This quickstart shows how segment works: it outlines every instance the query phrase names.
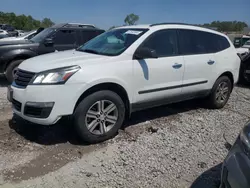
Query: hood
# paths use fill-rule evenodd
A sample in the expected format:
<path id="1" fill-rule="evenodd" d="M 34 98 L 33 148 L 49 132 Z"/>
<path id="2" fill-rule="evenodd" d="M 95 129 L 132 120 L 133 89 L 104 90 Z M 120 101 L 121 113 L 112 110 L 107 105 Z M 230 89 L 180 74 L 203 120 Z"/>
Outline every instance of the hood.
<path id="1" fill-rule="evenodd" d="M 28 40 L 7 40 L 1 39 L 0 42 L 0 46 L 8 45 L 12 45 L 25 44 L 31 44 L 32 42 Z"/>
<path id="2" fill-rule="evenodd" d="M 22 37 L 6 37 L 8 38 L 4 38 L 0 40 L 0 42 L 10 41 L 19 40 L 24 40 L 24 38 Z"/>
<path id="3" fill-rule="evenodd" d="M 94 63 L 102 63 L 107 60 L 111 59 L 113 57 L 107 56 L 99 55 L 82 52 L 74 50 L 68 50 L 66 51 L 56 52 L 44 55 L 37 56 L 26 60 L 19 65 L 19 68 L 25 70 L 32 72 L 39 72 L 52 69 L 76 65 L 81 66 L 85 65 L 89 63 L 93 64 Z"/>

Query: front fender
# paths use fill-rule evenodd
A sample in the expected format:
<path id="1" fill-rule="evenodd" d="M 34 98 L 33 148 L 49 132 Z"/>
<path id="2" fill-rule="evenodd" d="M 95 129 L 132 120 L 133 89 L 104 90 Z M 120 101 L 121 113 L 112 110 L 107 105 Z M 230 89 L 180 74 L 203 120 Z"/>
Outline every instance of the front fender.
<path id="1" fill-rule="evenodd" d="M 115 84 L 116 84 L 122 87 L 126 92 L 130 102 L 132 102 L 133 101 L 132 96 L 133 96 L 127 84 L 120 80 L 115 78 L 107 78 L 103 79 L 98 79 L 90 81 L 86 83 L 76 83 L 79 84 L 79 88 L 76 92 L 75 90 L 75 104 L 76 104 L 78 100 L 81 96 L 84 93 L 89 89 L 97 85 L 102 84 L 108 83 Z M 70 79 L 68 84 L 77 84 L 75 83 L 70 83 Z"/>
<path id="2" fill-rule="evenodd" d="M 5 53 L 1 56 L 1 60 L 0 61 L 3 69 L 4 71 L 12 60 L 20 58 L 21 59 L 25 59 L 30 58 L 38 55 L 37 54 L 37 53 L 31 50 L 27 49 L 14 49 L 16 50 L 11 50 Z"/>

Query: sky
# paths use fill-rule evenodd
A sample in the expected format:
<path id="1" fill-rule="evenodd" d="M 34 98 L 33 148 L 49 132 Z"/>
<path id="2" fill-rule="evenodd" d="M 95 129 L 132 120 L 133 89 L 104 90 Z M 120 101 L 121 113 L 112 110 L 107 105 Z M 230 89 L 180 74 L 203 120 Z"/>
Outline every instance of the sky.
<path id="1" fill-rule="evenodd" d="M 8 0 L 6 1 L 2 1 L 0 7 L 0 11 L 7 12 L 13 12 L 16 14 L 21 14 L 30 15 L 34 18 L 40 20 L 46 17 L 50 18 L 53 22 L 58 23 L 72 22 L 93 24 L 101 28 L 106 29 L 110 28 L 112 26 L 118 26 L 123 25 L 126 15 L 133 13 L 139 15 L 140 19 L 138 24 L 146 24 L 166 22 L 178 22 L 194 24 L 199 24 L 208 23 L 216 20 L 223 21 L 231 21 L 235 20 L 240 21 L 245 21 L 250 27 L 250 0 Z"/>

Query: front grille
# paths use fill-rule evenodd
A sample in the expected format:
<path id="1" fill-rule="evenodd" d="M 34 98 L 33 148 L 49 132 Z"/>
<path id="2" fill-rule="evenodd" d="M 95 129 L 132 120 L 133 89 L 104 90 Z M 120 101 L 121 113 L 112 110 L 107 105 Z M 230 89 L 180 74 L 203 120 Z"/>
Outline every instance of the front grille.
<path id="1" fill-rule="evenodd" d="M 21 111 L 22 104 L 18 101 L 14 99 L 12 99 L 12 102 L 13 106 L 17 111 Z"/>
<path id="2" fill-rule="evenodd" d="M 16 85 L 24 88 L 28 85 L 30 81 L 33 77 L 35 74 L 35 73 L 18 69 L 16 73 L 15 78 L 14 80 Z"/>

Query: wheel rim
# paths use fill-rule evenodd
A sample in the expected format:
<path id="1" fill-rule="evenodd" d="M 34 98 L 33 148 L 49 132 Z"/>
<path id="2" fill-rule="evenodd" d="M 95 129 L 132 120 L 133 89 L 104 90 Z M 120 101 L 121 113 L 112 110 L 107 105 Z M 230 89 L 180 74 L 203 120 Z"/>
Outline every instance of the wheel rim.
<path id="1" fill-rule="evenodd" d="M 15 78 L 15 74 L 16 74 L 18 68 L 16 67 L 12 70 L 12 74 L 13 80 Z"/>
<path id="2" fill-rule="evenodd" d="M 216 93 L 216 101 L 220 103 L 224 103 L 227 99 L 229 95 L 229 87 L 227 82 L 221 82 L 217 88 Z"/>
<path id="3" fill-rule="evenodd" d="M 106 133 L 112 129 L 116 123 L 118 119 L 118 111 L 117 107 L 113 102 L 106 100 L 102 100 L 95 102 L 88 110 L 85 119 L 85 124 L 86 124 L 89 131 L 93 134 L 98 135 L 102 135 Z"/>

